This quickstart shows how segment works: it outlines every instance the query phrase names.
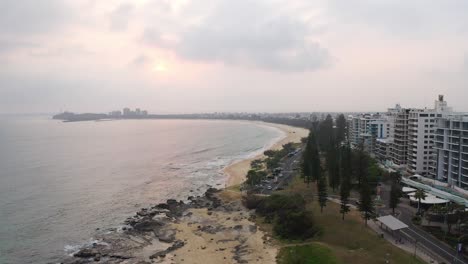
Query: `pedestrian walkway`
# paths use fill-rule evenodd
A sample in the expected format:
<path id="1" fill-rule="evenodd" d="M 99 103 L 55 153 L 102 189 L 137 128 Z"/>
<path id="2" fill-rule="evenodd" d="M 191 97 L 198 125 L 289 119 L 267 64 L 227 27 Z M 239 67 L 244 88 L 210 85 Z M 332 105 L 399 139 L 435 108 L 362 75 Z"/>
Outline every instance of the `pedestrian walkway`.
<path id="1" fill-rule="evenodd" d="M 369 221 L 368 226 L 378 234 L 383 235 L 383 238 L 395 246 L 403 250 L 407 251 L 407 252 L 416 256 L 421 259 L 427 263 L 432 263 L 436 264 L 443 263 L 450 263 L 431 253 L 431 251 L 425 248 L 421 245 L 416 244 L 407 237 L 403 236 L 394 237 L 391 233 L 380 227 L 379 223 L 374 221 Z"/>

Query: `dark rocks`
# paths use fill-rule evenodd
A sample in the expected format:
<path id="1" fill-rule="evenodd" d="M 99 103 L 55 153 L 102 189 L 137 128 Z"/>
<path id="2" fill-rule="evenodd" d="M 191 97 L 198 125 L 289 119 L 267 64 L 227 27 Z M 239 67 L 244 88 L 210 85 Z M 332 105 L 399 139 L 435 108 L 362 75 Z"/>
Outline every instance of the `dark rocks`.
<path id="1" fill-rule="evenodd" d="M 176 232 L 173 230 L 159 230 L 157 233 L 157 235 L 159 239 L 161 242 L 172 243 L 175 239 Z"/>
<path id="2" fill-rule="evenodd" d="M 216 234 L 218 232 L 223 230 L 223 227 L 221 226 L 217 226 L 217 227 L 210 225 L 205 225 L 207 226 L 203 226 L 199 227 L 199 230 L 206 233 L 212 234 Z"/>
<path id="3" fill-rule="evenodd" d="M 91 248 L 84 248 L 86 249 L 82 249 L 73 255 L 74 257 L 83 258 L 92 258 L 99 254 L 99 251 L 95 249 Z"/>
<path id="4" fill-rule="evenodd" d="M 186 244 L 183 241 L 179 240 L 177 240 L 172 246 L 167 249 L 172 251 L 175 250 L 184 246 Z"/>
<path id="5" fill-rule="evenodd" d="M 174 242 L 174 244 L 165 250 L 158 252 L 150 256 L 149 258 L 152 259 L 160 257 L 164 258 L 167 254 L 175 250 L 184 246 L 185 244 L 183 241 L 179 240 L 178 240 Z"/>
<path id="6" fill-rule="evenodd" d="M 118 254 L 113 254 L 115 255 L 111 255 L 108 257 L 112 258 L 124 260 L 128 259 L 132 259 L 130 258 L 132 257 Z"/>
<path id="7" fill-rule="evenodd" d="M 111 263 L 148 263 L 133 254 L 138 250 L 151 244 L 152 239 L 157 238 L 162 242 L 169 243 L 173 243 L 167 249 L 153 254 L 151 258 L 160 258 L 165 257 L 168 253 L 184 246 L 186 242 L 180 240 L 176 240 L 176 231 L 167 228 L 168 223 L 177 221 L 181 217 L 189 217 L 193 214 L 186 209 L 195 208 L 207 208 L 209 216 L 215 211 L 221 210 L 228 211 L 231 209 L 232 205 L 222 205 L 221 201 L 217 196 L 218 190 L 214 188 L 210 188 L 201 196 L 192 196 L 188 197 L 188 203 L 171 199 L 151 207 L 139 209 L 133 216 L 127 218 L 124 222 L 124 226 L 109 233 L 103 233 L 96 237 L 100 242 L 94 244 L 82 249 L 69 258 L 65 259 L 63 263 L 70 264 Z M 221 225 L 200 225 L 197 230 L 213 234 L 227 229 Z M 221 248 L 220 251 L 225 250 L 225 248 Z"/>
<path id="8" fill-rule="evenodd" d="M 161 209 L 169 209 L 169 205 L 165 203 L 161 203 L 157 205 L 154 207 Z"/>
<path id="9" fill-rule="evenodd" d="M 160 228 L 166 223 L 163 222 L 158 220 L 154 220 L 150 218 L 145 218 L 141 220 L 136 222 L 133 226 L 134 230 L 147 232 L 150 231 L 156 231 Z"/>

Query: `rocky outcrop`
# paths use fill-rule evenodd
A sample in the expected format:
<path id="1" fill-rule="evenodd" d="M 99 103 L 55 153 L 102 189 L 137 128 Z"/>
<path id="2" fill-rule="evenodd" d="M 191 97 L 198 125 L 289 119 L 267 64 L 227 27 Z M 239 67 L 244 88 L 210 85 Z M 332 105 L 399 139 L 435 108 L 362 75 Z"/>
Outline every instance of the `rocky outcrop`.
<path id="1" fill-rule="evenodd" d="M 165 203 L 161 203 L 149 208 L 143 208 L 124 221 L 124 226 L 117 232 L 108 232 L 103 234 L 98 237 L 99 243 L 95 243 L 89 247 L 83 248 L 62 262 L 64 264 L 105 263 L 133 263 L 138 264 L 149 263 L 151 259 L 164 258 L 167 254 L 184 246 L 185 242 L 176 239 L 176 231 L 168 228 L 168 223 L 174 222 L 181 218 L 190 216 L 192 213 L 186 211 L 191 208 L 206 208 L 210 211 L 216 209 L 225 210 L 220 199 L 216 195 L 219 191 L 213 188 L 209 188 L 203 196 L 190 196 L 187 203 L 170 199 Z M 155 251 L 149 258 L 150 260 L 142 259 L 141 256 L 135 256 L 135 252 L 142 248 L 152 245 L 155 241 L 159 241 L 164 244 L 170 244 L 164 249 Z M 200 227 L 201 232 L 215 233 L 221 231 L 222 227 L 216 226 L 209 225 Z"/>

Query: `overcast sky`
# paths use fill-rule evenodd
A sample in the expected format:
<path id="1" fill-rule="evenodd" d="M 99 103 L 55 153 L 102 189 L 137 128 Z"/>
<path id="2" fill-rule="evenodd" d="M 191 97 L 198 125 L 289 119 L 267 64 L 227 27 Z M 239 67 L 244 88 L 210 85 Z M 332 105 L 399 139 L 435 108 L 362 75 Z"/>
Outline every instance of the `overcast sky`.
<path id="1" fill-rule="evenodd" d="M 79 112 L 105 112 L 127 106 L 144 108 L 153 113 L 177 113 L 222 111 L 275 112 L 298 111 L 382 111 L 398 102 L 407 107 L 431 107 L 438 94 L 444 94 L 449 104 L 459 111 L 468 111 L 468 0 L 429 1 L 425 0 L 270 0 L 266 1 L 228 0 L 108 0 L 0 0 L 0 113 L 53 112 L 64 110 Z"/>

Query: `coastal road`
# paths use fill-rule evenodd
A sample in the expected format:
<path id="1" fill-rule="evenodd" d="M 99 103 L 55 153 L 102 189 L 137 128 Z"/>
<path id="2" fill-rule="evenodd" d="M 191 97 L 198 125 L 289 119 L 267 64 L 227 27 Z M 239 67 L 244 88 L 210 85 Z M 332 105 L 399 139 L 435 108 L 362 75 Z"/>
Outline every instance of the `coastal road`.
<path id="1" fill-rule="evenodd" d="M 397 208 L 397 211 L 401 213 L 398 215 L 398 219 L 408 225 L 408 228 L 401 230 L 405 235 L 417 241 L 417 245 L 421 245 L 435 254 L 446 260 L 450 263 L 463 264 L 468 264 L 468 260 L 462 256 L 457 255 L 456 251 L 449 246 L 443 242 L 438 240 L 430 234 L 419 227 L 413 224 L 412 219 L 415 213 L 415 209 L 409 205 L 407 199 L 402 199 L 402 201 Z M 381 189 L 381 196 L 383 201 L 386 206 L 388 205 L 390 189 L 389 185 L 382 184 Z M 391 214 L 391 209 L 385 208 L 379 210 L 379 214 L 384 215 Z"/>
<path id="2" fill-rule="evenodd" d="M 260 193 L 265 194 L 271 194 L 271 193 L 279 188 L 283 188 L 287 186 L 292 180 L 293 179 L 296 172 L 297 171 L 293 169 L 300 167 L 300 161 L 302 157 L 303 148 L 301 146 L 301 150 L 293 156 L 292 157 L 288 157 L 286 156 L 282 161 L 282 167 L 281 165 L 282 171 L 282 177 L 278 177 L 278 181 L 279 182 L 275 183 L 272 181 L 261 188 Z M 272 186 L 271 190 L 268 190 L 268 186 Z"/>

